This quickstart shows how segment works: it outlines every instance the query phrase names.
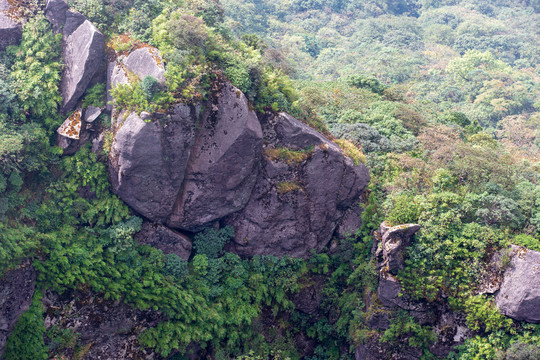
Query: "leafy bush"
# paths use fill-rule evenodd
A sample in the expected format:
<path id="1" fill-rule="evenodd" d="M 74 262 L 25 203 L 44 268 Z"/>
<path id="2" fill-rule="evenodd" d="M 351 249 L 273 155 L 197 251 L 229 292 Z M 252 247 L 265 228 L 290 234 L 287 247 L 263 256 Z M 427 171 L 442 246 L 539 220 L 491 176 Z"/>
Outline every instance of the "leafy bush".
<path id="1" fill-rule="evenodd" d="M 150 75 L 144 78 L 141 83 L 141 87 L 144 94 L 148 100 L 152 99 L 152 98 L 159 88 L 159 84 L 158 80 L 154 77 Z"/>
<path id="2" fill-rule="evenodd" d="M 95 85 L 87 90 L 82 102 L 82 107 L 83 109 L 89 106 L 100 107 L 106 106 L 105 105 L 106 91 L 106 87 L 104 83 L 100 83 Z"/>
<path id="3" fill-rule="evenodd" d="M 232 237 L 234 237 L 234 228 L 230 226 L 227 226 L 223 228 L 218 230 L 212 228 L 208 228 L 201 232 L 197 234 L 194 238 L 193 245 L 195 249 L 197 254 L 206 255 L 210 259 L 216 258 L 222 253 L 224 245 L 231 240 Z"/>

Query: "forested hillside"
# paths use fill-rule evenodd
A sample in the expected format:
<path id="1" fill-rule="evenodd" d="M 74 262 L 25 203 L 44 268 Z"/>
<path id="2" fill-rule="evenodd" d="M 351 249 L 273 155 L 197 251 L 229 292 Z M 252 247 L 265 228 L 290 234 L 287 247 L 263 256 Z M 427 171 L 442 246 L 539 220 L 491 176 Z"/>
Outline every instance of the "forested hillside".
<path id="1" fill-rule="evenodd" d="M 461 0 L 72 0 L 0 1 L 0 276 L 0 351 L 3 359 L 328 359 L 539 359 L 540 347 L 540 215 L 540 3 L 536 0 L 507 1 Z"/>

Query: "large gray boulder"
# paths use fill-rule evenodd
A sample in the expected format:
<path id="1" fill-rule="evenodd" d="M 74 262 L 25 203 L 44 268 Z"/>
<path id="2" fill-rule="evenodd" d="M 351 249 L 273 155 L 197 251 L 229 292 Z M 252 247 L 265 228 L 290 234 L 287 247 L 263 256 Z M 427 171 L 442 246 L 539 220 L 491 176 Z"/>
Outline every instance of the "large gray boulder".
<path id="1" fill-rule="evenodd" d="M 529 250 L 525 248 L 516 246 L 512 246 L 510 255 L 511 259 L 509 266 L 505 272 L 503 280 L 499 291 L 496 296 L 496 303 L 502 313 L 514 319 L 534 323 L 540 323 L 540 252 Z"/>
<path id="2" fill-rule="evenodd" d="M 231 249 L 243 256 L 266 255 L 305 257 L 310 255 L 311 250 L 320 251 L 328 244 L 348 208 L 356 205 L 360 195 L 369 181 L 369 174 L 364 165 L 355 166 L 349 158 L 345 157 L 337 146 L 306 125 L 286 114 L 267 116 L 263 121 L 264 141 L 268 144 L 262 162 L 262 168 L 249 202 L 243 210 L 228 217 L 225 222 L 235 227 L 235 242 L 230 245 Z M 293 161 L 269 155 L 276 149 L 305 153 L 304 159 Z"/>
<path id="3" fill-rule="evenodd" d="M 99 69 L 104 59 L 104 51 L 105 43 L 103 34 L 89 21 L 81 14 L 75 11 L 69 10 L 67 3 L 63 0 L 48 0 L 45 9 L 45 15 L 51 24 L 55 33 L 63 33 L 63 59 L 65 67 L 61 83 L 61 91 L 63 98 L 63 104 L 60 112 L 65 114 L 74 109 L 78 101 L 85 91 Z"/>
<path id="4" fill-rule="evenodd" d="M 135 113 L 129 114 L 125 120 L 118 125 L 117 132 L 110 151 L 110 172 L 113 191 L 123 200 L 140 214 L 153 221 L 161 223 L 166 222 L 172 212 L 186 173 L 186 168 L 195 136 L 195 125 L 198 114 L 197 108 L 178 104 L 173 110 L 169 118 L 160 121 L 146 122 Z M 123 119 L 124 114 L 120 114 L 119 121 Z"/>
<path id="5" fill-rule="evenodd" d="M 20 42 L 22 35 L 22 27 L 11 15 L 11 10 L 12 8 L 8 1 L 9 0 L 0 0 L 0 51 L 6 50 L 7 46 L 16 45 Z"/>
<path id="6" fill-rule="evenodd" d="M 66 37 L 66 29 L 72 19 L 76 23 L 78 18 L 77 14 L 68 13 L 64 37 L 64 47 L 63 56 L 65 68 L 61 83 L 61 90 L 63 98 L 63 105 L 61 111 L 66 113 L 74 109 L 79 99 L 84 93 L 87 87 L 101 65 L 104 57 L 104 37 L 91 22 L 85 20 L 68 35 Z"/>
<path id="7" fill-rule="evenodd" d="M 0 358 L 7 338 L 13 329 L 17 321 L 21 314 L 28 310 L 31 304 L 35 288 L 36 273 L 32 265 L 30 260 L 26 260 L 19 268 L 7 272 L 0 281 Z"/>
<path id="8" fill-rule="evenodd" d="M 193 145 L 185 179 L 182 189 L 168 223 L 171 227 L 197 231 L 214 221 L 244 208 L 250 198 L 258 173 L 258 165 L 262 148 L 262 132 L 260 124 L 254 111 L 250 110 L 247 99 L 240 91 L 227 82 L 213 100 L 212 104 L 208 104 L 200 122 L 195 141 Z"/>

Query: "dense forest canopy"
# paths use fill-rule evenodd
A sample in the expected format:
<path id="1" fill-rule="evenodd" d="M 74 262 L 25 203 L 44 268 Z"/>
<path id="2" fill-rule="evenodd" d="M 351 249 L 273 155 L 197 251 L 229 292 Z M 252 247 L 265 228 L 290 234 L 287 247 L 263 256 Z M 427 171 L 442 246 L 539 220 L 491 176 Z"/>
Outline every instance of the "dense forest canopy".
<path id="1" fill-rule="evenodd" d="M 245 259 L 224 250 L 234 233 L 233 227 L 210 228 L 193 235 L 194 252 L 188 261 L 133 240 L 144 221 L 112 192 L 107 168 L 111 115 L 104 113 L 99 119 L 104 134 L 105 152 L 94 153 L 87 145 L 72 156 L 64 156 L 56 143 L 56 130 L 66 118 L 61 114 L 62 36 L 54 33 L 43 13 L 44 2 L 28 5 L 21 43 L 0 53 L 0 273 L 17 268 L 25 258 L 31 258 L 38 273 L 37 288 L 31 308 L 21 317 L 5 346 L 4 359 L 40 359 L 84 356 L 85 343 L 68 329 L 45 329 L 40 298 L 47 289 L 61 294 L 89 290 L 101 298 L 122 301 L 137 309 L 159 311 L 166 319 L 138 336 L 139 344 L 165 357 L 180 359 L 196 344 L 209 359 L 351 359 L 357 346 L 375 339 L 386 348 L 388 358 L 409 346 L 419 350 L 423 359 L 435 359 L 430 347 L 437 339 L 432 327 L 420 324 L 405 311 L 392 312 L 387 330 L 373 330 L 368 321 L 377 310 L 377 276 L 371 252 L 374 232 L 383 220 L 392 225 L 416 223 L 422 226 L 406 256 L 406 265 L 397 276 L 405 291 L 416 300 L 448 307 L 464 317 L 471 336 L 448 355 L 447 359 L 536 359 L 540 357 L 540 326 L 512 320 L 499 312 L 491 295 L 481 293 L 480 282 L 488 273 L 492 255 L 514 243 L 540 252 L 540 0 L 330 0 L 70 0 L 69 5 L 86 16 L 105 35 L 108 56 L 122 56 L 145 43 L 158 48 L 166 64 L 164 88 L 150 78 L 112 89 L 114 107 L 141 112 L 165 112 L 176 103 L 194 104 L 209 98 L 216 79 L 227 79 L 247 96 L 253 109 L 261 113 L 287 111 L 336 141 L 353 160 L 366 163 L 372 178 L 363 200 L 362 228 L 334 248 L 304 259 L 257 256 Z M 309 315 L 294 308 L 293 295 L 319 281 L 322 300 L 317 312 Z M 80 105 L 103 107 L 106 101 L 105 79 L 99 79 L 86 92 Z M 294 341 L 301 336 L 314 345 L 308 355 Z"/>

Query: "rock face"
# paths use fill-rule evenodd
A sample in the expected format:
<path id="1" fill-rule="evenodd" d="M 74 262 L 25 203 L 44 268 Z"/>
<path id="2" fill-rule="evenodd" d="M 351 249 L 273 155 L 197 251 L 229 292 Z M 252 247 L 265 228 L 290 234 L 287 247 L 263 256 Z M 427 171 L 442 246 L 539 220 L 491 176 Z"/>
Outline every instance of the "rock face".
<path id="1" fill-rule="evenodd" d="M 7 338 L 13 329 L 20 315 L 29 309 L 33 296 L 35 287 L 34 283 L 36 278 L 36 273 L 30 262 L 26 261 L 17 269 L 8 272 L 0 281 L 0 358 Z"/>
<path id="2" fill-rule="evenodd" d="M 195 136 L 195 125 L 198 112 L 196 108 L 182 105 L 177 105 L 169 118 L 162 121 L 146 122 L 133 112 L 126 118 L 117 131 L 110 153 L 110 168 L 112 188 L 115 193 L 138 212 L 147 218 L 156 222 L 165 223 L 171 214 L 185 176 L 188 160 Z"/>
<path id="3" fill-rule="evenodd" d="M 250 110 L 246 98 L 238 89 L 227 83 L 217 95 L 212 104 L 208 104 L 203 114 L 192 150 L 182 190 L 168 222 L 169 226 L 194 231 L 200 230 L 208 224 L 243 208 L 248 201 L 258 175 L 258 166 L 262 145 L 262 131 L 254 111 Z"/>
<path id="4" fill-rule="evenodd" d="M 79 99 L 83 94 L 92 79 L 100 67 L 104 57 L 104 37 L 102 33 L 98 31 L 96 27 L 81 14 L 69 9 L 64 0 L 48 0 L 45 10 L 45 15 L 51 23 L 55 32 L 63 32 L 63 57 L 65 68 L 62 78 L 61 85 L 61 91 L 63 98 L 63 105 L 60 111 L 65 114 L 74 109 Z"/>
<path id="5" fill-rule="evenodd" d="M 235 242 L 230 248 L 242 256 L 251 256 L 258 254 L 282 256 L 287 255 L 298 257 L 309 256 L 311 249 L 319 251 L 327 245 L 346 210 L 355 204 L 369 180 L 369 174 L 364 165 L 354 166 L 351 160 L 343 156 L 339 148 L 314 130 L 286 114 L 282 113 L 276 116 L 272 115 L 263 120 L 264 141 L 268 144 L 262 160 L 262 168 L 249 202 L 243 210 L 226 219 L 226 223 L 235 226 Z M 305 154 L 305 159 L 300 161 L 289 161 L 271 156 L 273 149 L 287 149 Z"/>
<path id="6" fill-rule="evenodd" d="M 192 248 L 192 244 L 189 238 L 162 225 L 156 223 L 144 222 L 140 232 L 135 235 L 135 239 L 140 244 L 147 244 L 163 251 L 164 254 L 169 254 L 174 253 L 184 260 L 188 260 L 191 254 Z"/>
<path id="7" fill-rule="evenodd" d="M 533 323 L 540 323 L 540 252 L 529 250 L 522 247 L 512 246 L 510 255 L 511 259 L 510 264 L 504 274 L 504 278 L 499 291 L 496 296 L 496 303 L 502 313 L 517 320 Z"/>
<path id="8" fill-rule="evenodd" d="M 7 0 L 0 0 L 0 51 L 6 50 L 7 46 L 19 44 L 22 34 L 22 29 L 21 25 L 16 22 L 10 15 L 11 6 Z"/>

